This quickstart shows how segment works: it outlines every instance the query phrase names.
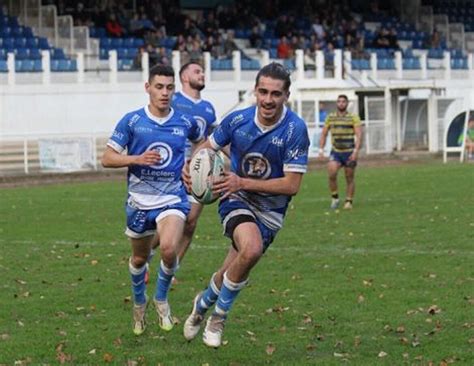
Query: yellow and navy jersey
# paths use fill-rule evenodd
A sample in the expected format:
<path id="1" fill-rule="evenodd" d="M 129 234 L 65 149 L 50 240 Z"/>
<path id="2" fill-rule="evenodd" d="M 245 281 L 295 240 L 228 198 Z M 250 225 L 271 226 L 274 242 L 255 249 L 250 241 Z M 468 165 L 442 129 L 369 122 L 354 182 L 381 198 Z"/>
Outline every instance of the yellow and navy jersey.
<path id="1" fill-rule="evenodd" d="M 355 127 L 360 126 L 360 118 L 356 114 L 348 113 L 344 115 L 339 115 L 335 112 L 328 115 L 325 121 L 325 126 L 330 130 L 331 134 L 332 145 L 332 149 L 337 152 L 349 152 L 353 150 L 355 146 Z"/>

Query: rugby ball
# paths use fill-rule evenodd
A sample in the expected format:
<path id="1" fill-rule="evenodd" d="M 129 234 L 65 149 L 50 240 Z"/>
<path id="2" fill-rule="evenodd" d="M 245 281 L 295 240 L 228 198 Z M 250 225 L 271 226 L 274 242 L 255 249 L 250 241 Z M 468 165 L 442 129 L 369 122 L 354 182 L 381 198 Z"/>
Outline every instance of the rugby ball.
<path id="1" fill-rule="evenodd" d="M 224 173 L 224 160 L 221 152 L 216 152 L 211 149 L 206 148 L 198 151 L 193 157 L 190 163 L 191 191 L 194 198 L 199 202 L 203 204 L 209 204 L 215 201 L 218 197 L 218 195 L 213 195 L 212 188 L 214 180 L 220 178 Z"/>

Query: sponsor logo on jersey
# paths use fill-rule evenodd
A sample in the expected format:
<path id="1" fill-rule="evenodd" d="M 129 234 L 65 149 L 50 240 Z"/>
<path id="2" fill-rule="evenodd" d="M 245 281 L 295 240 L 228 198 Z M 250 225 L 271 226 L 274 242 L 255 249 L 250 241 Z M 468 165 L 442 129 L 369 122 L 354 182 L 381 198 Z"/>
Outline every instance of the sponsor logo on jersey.
<path id="1" fill-rule="evenodd" d="M 139 126 L 135 128 L 134 131 L 140 133 L 152 133 L 153 131 L 153 129 L 148 127 Z"/>
<path id="2" fill-rule="evenodd" d="M 232 126 L 242 121 L 244 118 L 243 114 L 239 114 L 235 116 L 234 116 L 229 124 L 229 126 Z"/>
<path id="3" fill-rule="evenodd" d="M 180 136 L 184 136 L 185 134 L 183 129 L 179 128 L 173 128 L 172 135 Z"/>
<path id="4" fill-rule="evenodd" d="M 280 147 L 284 145 L 283 139 L 276 137 L 278 136 L 273 136 L 271 142 L 272 144 L 277 146 Z"/>
<path id="5" fill-rule="evenodd" d="M 136 114 L 134 114 L 130 119 L 128 123 L 128 126 L 131 127 L 135 124 L 137 123 L 140 118 L 140 115 Z"/>
<path id="6" fill-rule="evenodd" d="M 156 169 L 163 169 L 167 167 L 171 162 L 173 157 L 173 152 L 170 146 L 167 144 L 163 142 L 158 142 L 151 144 L 147 149 L 147 151 L 152 151 L 152 150 L 156 151 L 160 154 L 161 158 L 158 164 L 150 166 Z"/>
<path id="7" fill-rule="evenodd" d="M 120 132 L 115 130 L 113 133 L 113 137 L 118 138 L 116 139 L 122 140 L 124 136 L 124 134 Z"/>
<path id="8" fill-rule="evenodd" d="M 261 179 L 266 179 L 270 176 L 271 172 L 271 166 L 268 160 L 260 153 L 247 153 L 242 160 L 241 167 L 242 173 L 247 177 Z"/>

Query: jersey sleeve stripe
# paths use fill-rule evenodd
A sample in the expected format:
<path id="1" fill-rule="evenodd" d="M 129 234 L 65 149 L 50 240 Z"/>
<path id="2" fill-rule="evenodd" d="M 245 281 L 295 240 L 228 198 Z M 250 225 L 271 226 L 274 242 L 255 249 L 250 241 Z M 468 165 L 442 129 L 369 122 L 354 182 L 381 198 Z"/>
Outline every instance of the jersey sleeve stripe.
<path id="1" fill-rule="evenodd" d="M 114 150 L 119 153 L 121 153 L 126 149 L 120 145 L 115 141 L 111 139 L 109 139 L 108 143 L 107 141 L 107 146 L 111 147 Z"/>

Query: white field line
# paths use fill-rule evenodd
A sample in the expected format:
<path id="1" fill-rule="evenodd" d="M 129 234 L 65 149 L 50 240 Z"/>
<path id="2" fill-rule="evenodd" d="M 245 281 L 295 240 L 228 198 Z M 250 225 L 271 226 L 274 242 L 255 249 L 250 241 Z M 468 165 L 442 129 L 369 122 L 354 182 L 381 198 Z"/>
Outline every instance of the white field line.
<path id="1" fill-rule="evenodd" d="M 269 252 L 294 252 L 317 253 L 328 253 L 340 255 L 361 254 L 393 254 L 416 255 L 437 255 L 474 256 L 474 250 L 460 250 L 452 249 L 438 250 L 440 249 L 428 250 L 414 249 L 407 247 L 379 248 L 350 248 L 337 245 L 327 245 L 323 247 L 312 246 L 310 247 L 294 247 L 280 243 L 276 245 L 272 244 L 269 249 Z M 125 240 L 118 243 L 110 243 L 91 241 L 82 242 L 76 241 L 54 240 L 46 241 L 24 240 L 15 240 L 9 241 L 4 239 L 0 239 L 0 244 L 25 244 L 34 246 L 48 244 L 55 246 L 72 246 L 76 245 L 93 247 L 94 246 L 106 246 L 111 247 L 128 244 Z M 215 245 L 199 244 L 199 241 L 191 244 L 190 250 L 218 250 L 222 251 L 228 248 L 228 244 L 223 242 L 222 245 Z"/>

